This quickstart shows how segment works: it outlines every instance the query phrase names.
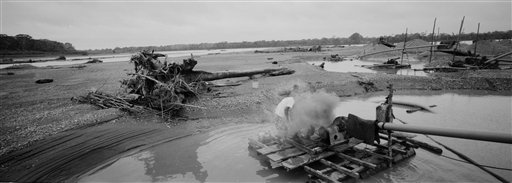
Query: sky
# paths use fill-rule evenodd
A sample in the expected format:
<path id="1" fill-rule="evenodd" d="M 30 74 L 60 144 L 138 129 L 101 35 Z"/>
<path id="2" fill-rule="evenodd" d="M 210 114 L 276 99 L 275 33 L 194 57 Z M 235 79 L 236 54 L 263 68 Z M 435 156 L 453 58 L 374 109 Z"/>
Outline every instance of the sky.
<path id="1" fill-rule="evenodd" d="M 178 44 L 251 41 L 264 40 L 293 40 L 328 37 L 347 37 L 356 32 L 364 36 L 372 37 L 402 34 L 407 27 L 409 33 L 423 32 L 432 33 L 433 20 L 437 17 L 437 25 L 442 33 L 458 33 L 461 20 L 465 16 L 463 33 L 476 32 L 477 24 L 481 23 L 480 32 L 511 30 L 512 14 L 512 0 L 459 0 L 455 1 L 425 0 L 401 0 L 387 1 L 383 0 L 361 1 L 336 0 L 320 1 L 301 1 L 283 0 L 279 1 L 223 0 L 182 1 L 160 0 L 88 0 L 84 1 L 54 0 L 0 0 L 0 33 L 12 36 L 19 34 L 29 34 L 35 39 L 46 39 L 72 43 L 78 50 L 136 46 L 156 46 Z"/>

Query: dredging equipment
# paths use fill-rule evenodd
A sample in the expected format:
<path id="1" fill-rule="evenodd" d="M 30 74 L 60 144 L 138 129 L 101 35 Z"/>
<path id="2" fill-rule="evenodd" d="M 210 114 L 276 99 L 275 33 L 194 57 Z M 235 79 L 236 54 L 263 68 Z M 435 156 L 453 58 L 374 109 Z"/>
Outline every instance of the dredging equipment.
<path id="1" fill-rule="evenodd" d="M 385 102 L 379 105 L 376 110 L 376 120 L 365 120 L 351 114 L 346 117 L 342 116 L 338 117 L 328 127 L 308 128 L 291 136 L 277 136 L 267 133 L 262 133 L 256 138 L 249 138 L 249 149 L 261 157 L 260 161 L 265 162 L 271 168 L 283 168 L 287 170 L 302 168 L 309 174 L 309 182 L 351 182 L 367 178 L 394 165 L 412 157 L 416 154 L 415 149 L 419 147 L 411 137 L 400 132 L 406 132 L 486 141 L 512 144 L 512 135 L 491 132 L 469 131 L 458 129 L 449 129 L 412 125 L 392 124 L 393 119 L 392 104 L 393 90 L 390 84 L 389 93 Z"/>

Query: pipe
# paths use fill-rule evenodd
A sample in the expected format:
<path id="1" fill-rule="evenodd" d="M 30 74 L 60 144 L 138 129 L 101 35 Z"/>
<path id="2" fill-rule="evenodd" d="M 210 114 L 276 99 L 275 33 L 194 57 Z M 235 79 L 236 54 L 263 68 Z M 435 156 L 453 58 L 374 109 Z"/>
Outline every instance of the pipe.
<path id="1" fill-rule="evenodd" d="M 512 144 L 512 135 L 504 133 L 497 133 L 482 131 L 475 131 L 455 129 L 449 129 L 430 127 L 426 126 L 412 125 L 403 125 L 390 123 L 378 122 L 377 127 L 384 130 L 392 130 L 405 132 L 425 134 L 441 136 L 468 139 L 487 141 L 494 142 Z"/>

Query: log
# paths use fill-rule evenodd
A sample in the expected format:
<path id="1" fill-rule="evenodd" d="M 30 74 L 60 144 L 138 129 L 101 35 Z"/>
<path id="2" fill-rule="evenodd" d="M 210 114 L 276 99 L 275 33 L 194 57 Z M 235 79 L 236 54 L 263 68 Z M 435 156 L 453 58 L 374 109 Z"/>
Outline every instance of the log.
<path id="1" fill-rule="evenodd" d="M 218 72 L 214 73 L 212 73 L 204 71 L 192 71 L 184 74 L 184 77 L 187 82 L 192 81 L 200 81 L 198 80 L 206 81 L 210 81 L 229 78 L 243 77 L 256 75 L 259 74 L 267 74 L 271 76 L 285 75 L 294 73 L 294 70 L 293 70 L 286 68 L 280 68 L 276 69 L 264 69 L 260 70 L 244 71 Z"/>
<path id="2" fill-rule="evenodd" d="M 398 105 L 412 108 L 414 109 L 410 110 L 411 111 L 407 113 L 419 111 L 421 111 L 419 110 L 424 111 L 432 113 L 434 112 L 432 111 L 428 108 L 421 105 L 408 102 L 398 101 L 393 101 L 392 104 L 394 105 Z"/>
<path id="3" fill-rule="evenodd" d="M 485 64 L 491 63 L 491 62 L 499 59 L 509 55 L 512 54 L 512 51 L 505 53 L 501 55 L 497 56 L 496 57 L 485 62 Z"/>

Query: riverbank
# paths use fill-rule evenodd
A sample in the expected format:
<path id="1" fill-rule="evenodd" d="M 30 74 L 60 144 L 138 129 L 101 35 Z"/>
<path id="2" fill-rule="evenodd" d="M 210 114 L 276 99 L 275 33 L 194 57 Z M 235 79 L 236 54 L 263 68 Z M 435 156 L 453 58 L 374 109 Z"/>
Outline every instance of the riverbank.
<path id="1" fill-rule="evenodd" d="M 463 89 L 493 91 L 502 91 L 512 96 L 512 70 L 490 70 L 466 71 L 455 73 L 436 73 L 429 77 L 406 76 L 376 73 L 346 73 L 328 72 L 306 63 L 310 61 L 318 61 L 325 57 L 338 53 L 345 56 L 350 56 L 361 51 L 356 48 L 349 47 L 321 52 L 256 53 L 252 52 L 218 54 L 201 56 L 195 69 L 213 72 L 232 70 L 247 70 L 284 67 L 295 70 L 295 74 L 272 77 L 263 77 L 228 79 L 242 83 L 237 86 L 214 87 L 212 91 L 189 104 L 203 108 L 187 108 L 182 119 L 166 121 L 153 114 L 139 115 L 130 115 L 116 109 L 100 109 L 92 105 L 75 103 L 70 98 L 83 95 L 92 89 L 112 94 L 123 92 L 119 80 L 129 77 L 125 74 L 131 72 L 134 67 L 127 62 L 112 62 L 97 64 L 89 64 L 84 67 L 66 66 L 11 70 L 0 70 L 0 101 L 0 122 L 0 149 L 1 165 L 0 174 L 19 171 L 27 172 L 46 167 L 44 163 L 52 160 L 60 149 L 62 144 L 76 144 L 98 137 L 91 134 L 96 130 L 107 130 L 115 136 L 114 140 L 99 141 L 100 144 L 86 144 L 69 147 L 69 150 L 84 151 L 98 154 L 109 151 L 101 160 L 107 160 L 136 147 L 128 141 L 139 142 L 152 132 L 129 133 L 134 129 L 159 129 L 157 133 L 198 133 L 224 124 L 243 123 L 261 123 L 272 122 L 272 113 L 275 106 L 281 99 L 280 92 L 292 88 L 293 83 L 318 89 L 322 88 L 341 97 L 355 96 L 368 93 L 385 90 L 388 84 L 393 84 L 395 89 L 404 91 L 413 90 L 442 90 Z M 63 167 L 75 166 L 80 167 L 89 167 L 94 165 L 87 163 L 87 159 L 95 159 L 100 155 L 86 154 L 77 161 L 62 161 L 51 165 L 50 170 L 60 172 L 66 171 Z M 75 137 L 49 147 L 33 146 L 42 142 L 51 142 L 61 137 L 65 133 L 72 133 Z M 45 174 L 44 181 L 64 180 L 68 173 L 60 174 Z M 37 147 L 40 154 L 34 154 L 18 160 L 16 156 Z M 154 138 L 141 144 L 148 145 L 174 137 L 167 135 Z M 35 84 L 37 79 L 53 79 L 53 83 Z M 12 174 L 9 180 L 15 181 L 26 173 Z M 34 179 L 22 180 L 42 180 L 36 176 L 44 174 L 32 174 Z M 106 148 L 101 143 L 115 144 Z M 23 167 L 16 164 L 23 160 Z M 173 58 L 175 62 L 183 58 Z M 8 76 L 7 72 L 14 73 Z M 216 82 L 228 82 L 225 80 Z"/>

